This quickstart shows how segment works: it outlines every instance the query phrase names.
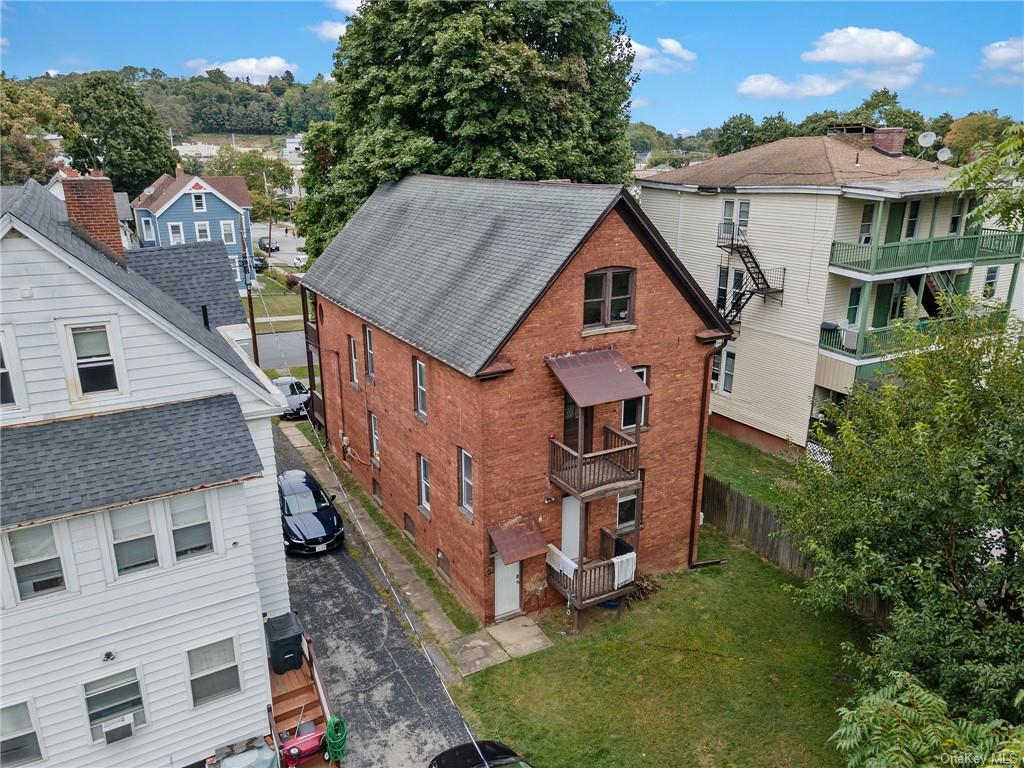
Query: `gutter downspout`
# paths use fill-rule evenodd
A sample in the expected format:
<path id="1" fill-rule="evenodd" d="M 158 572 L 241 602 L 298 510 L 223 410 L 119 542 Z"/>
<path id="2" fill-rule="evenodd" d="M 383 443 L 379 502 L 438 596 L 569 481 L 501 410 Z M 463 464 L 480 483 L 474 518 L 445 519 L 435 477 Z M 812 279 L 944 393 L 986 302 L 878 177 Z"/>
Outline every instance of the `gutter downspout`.
<path id="1" fill-rule="evenodd" d="M 695 465 L 690 521 L 690 533 L 687 557 L 687 565 L 690 569 L 727 563 L 726 559 L 703 561 L 695 561 L 696 553 L 695 543 L 700 500 L 696 489 L 702 486 L 705 445 L 709 419 L 710 393 L 710 378 L 712 358 L 724 348 L 732 336 L 722 338 L 713 338 L 711 347 L 705 354 L 704 358 L 700 424 Z"/>

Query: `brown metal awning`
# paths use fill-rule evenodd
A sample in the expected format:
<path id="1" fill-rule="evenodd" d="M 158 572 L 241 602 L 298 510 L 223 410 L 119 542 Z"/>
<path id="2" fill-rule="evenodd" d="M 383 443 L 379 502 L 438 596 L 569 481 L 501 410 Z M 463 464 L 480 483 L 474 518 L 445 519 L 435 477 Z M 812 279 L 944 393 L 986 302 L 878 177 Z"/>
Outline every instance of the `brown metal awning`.
<path id="1" fill-rule="evenodd" d="M 488 532 L 502 561 L 506 564 L 512 564 L 531 557 L 547 553 L 547 545 L 533 517 L 524 516 L 500 522 L 489 526 Z"/>
<path id="2" fill-rule="evenodd" d="M 621 355 L 612 349 L 604 349 L 549 358 L 546 362 L 569 395 L 578 406 L 583 407 L 646 396 L 652 393 Z"/>

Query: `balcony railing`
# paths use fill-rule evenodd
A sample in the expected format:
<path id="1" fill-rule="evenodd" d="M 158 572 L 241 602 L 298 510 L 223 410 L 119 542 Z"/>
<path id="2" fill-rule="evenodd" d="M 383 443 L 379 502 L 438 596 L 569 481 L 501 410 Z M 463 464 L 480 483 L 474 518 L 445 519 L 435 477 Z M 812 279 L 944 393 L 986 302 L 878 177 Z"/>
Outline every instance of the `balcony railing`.
<path id="1" fill-rule="evenodd" d="M 611 558 L 582 563 L 572 577 L 548 564 L 546 566 L 548 583 L 567 599 L 572 606 L 578 610 L 615 598 L 630 594 L 635 588 L 635 577 L 615 588 L 615 565 Z"/>
<path id="2" fill-rule="evenodd" d="M 902 331 L 910 326 L 927 338 L 936 338 L 944 324 L 964 321 L 959 317 L 947 317 L 925 319 L 882 327 L 869 329 L 863 334 L 859 334 L 855 329 L 835 328 L 821 328 L 818 347 L 859 360 L 895 354 L 908 351 L 908 339 Z M 991 311 L 980 316 L 978 330 L 982 333 L 997 331 L 1005 326 L 1008 314 L 1006 308 Z"/>
<path id="3" fill-rule="evenodd" d="M 834 241 L 831 250 L 831 264 L 858 271 L 874 274 L 924 267 L 992 260 L 999 260 L 1020 256 L 1024 250 L 1024 233 L 1015 233 L 992 229 L 983 229 L 980 234 L 968 235 L 955 235 L 925 239 L 919 239 L 875 245 Z"/>
<path id="4" fill-rule="evenodd" d="M 606 425 L 604 429 L 603 450 L 583 454 L 581 462 L 578 452 L 553 438 L 549 442 L 549 479 L 569 492 L 580 496 L 595 495 L 604 487 L 636 480 L 639 476 L 639 465 L 638 446 L 630 437 Z"/>

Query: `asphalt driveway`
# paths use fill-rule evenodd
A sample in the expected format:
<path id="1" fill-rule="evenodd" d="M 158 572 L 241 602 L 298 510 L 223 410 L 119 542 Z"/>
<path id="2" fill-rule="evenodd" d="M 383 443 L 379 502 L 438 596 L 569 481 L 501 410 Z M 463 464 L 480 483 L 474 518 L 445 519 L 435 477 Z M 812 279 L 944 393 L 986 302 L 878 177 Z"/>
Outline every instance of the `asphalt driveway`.
<path id="1" fill-rule="evenodd" d="M 311 558 L 289 557 L 287 565 L 291 603 L 313 640 L 319 666 L 326 681 L 331 705 L 348 725 L 348 765 L 372 768 L 413 768 L 426 765 L 436 753 L 467 740 L 461 718 L 447 697 L 432 667 L 407 633 L 383 595 L 387 594 L 378 567 L 353 526 L 346 526 L 346 547 L 339 551 Z M 299 454 L 275 428 L 275 446 L 278 470 L 309 469 Z"/>

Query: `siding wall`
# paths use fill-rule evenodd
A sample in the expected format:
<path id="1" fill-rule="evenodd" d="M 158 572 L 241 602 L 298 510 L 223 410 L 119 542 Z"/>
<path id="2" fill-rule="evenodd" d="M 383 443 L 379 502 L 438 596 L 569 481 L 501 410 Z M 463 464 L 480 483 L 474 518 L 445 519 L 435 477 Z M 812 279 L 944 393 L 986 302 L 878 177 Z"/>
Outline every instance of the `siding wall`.
<path id="1" fill-rule="evenodd" d="M 713 412 L 804 446 L 815 376 L 820 325 L 824 310 L 830 248 L 836 226 L 837 196 L 770 193 L 751 195 L 709 195 L 644 188 L 641 198 L 644 209 L 708 296 L 716 296 L 719 264 L 725 264 L 725 253 L 716 247 L 717 226 L 721 220 L 724 199 L 751 200 L 747 239 L 762 268 L 786 267 L 783 302 L 753 300 L 743 310 L 736 340 L 732 344 L 736 354 L 733 394 L 717 393 L 712 397 Z"/>

